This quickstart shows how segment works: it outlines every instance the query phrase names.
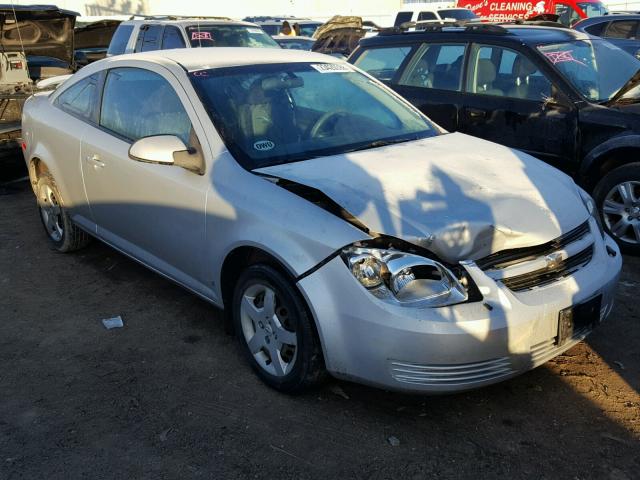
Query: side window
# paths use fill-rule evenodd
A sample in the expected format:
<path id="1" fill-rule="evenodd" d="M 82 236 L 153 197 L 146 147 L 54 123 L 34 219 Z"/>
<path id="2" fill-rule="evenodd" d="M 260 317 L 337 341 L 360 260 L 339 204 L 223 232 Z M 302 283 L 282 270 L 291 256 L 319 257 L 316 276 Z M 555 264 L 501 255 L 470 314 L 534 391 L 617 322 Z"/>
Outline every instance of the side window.
<path id="1" fill-rule="evenodd" d="M 609 22 L 601 22 L 589 26 L 584 28 L 585 31 L 590 34 L 596 36 L 602 36 L 603 32 L 607 26 Z"/>
<path id="2" fill-rule="evenodd" d="M 449 45 L 439 44 L 423 44 L 412 59 L 399 81 L 401 85 L 456 91 L 460 91 L 465 50 L 466 46 L 462 44 L 453 44 Z"/>
<path id="3" fill-rule="evenodd" d="M 490 95 L 536 101 L 541 102 L 551 95 L 551 83 L 524 54 L 505 48 L 494 46 L 474 46 L 472 50 L 470 66 L 467 82 L 467 90 L 473 94 Z"/>
<path id="4" fill-rule="evenodd" d="M 574 8 L 567 4 L 560 3 L 556 3 L 555 8 L 555 12 L 559 17 L 558 21 L 565 25 L 570 26 L 581 19 L 580 15 L 577 12 Z"/>
<path id="5" fill-rule="evenodd" d="M 391 80 L 400 66 L 412 49 L 412 46 L 403 46 L 399 47 L 377 48 L 365 50 L 357 59 L 354 64 L 371 75 L 380 80 L 387 81 Z"/>
<path id="6" fill-rule="evenodd" d="M 163 49 L 185 48 L 185 43 L 182 35 L 180 31 L 177 27 L 171 26 L 166 26 L 163 33 L 162 48 Z"/>
<path id="7" fill-rule="evenodd" d="M 604 38 L 627 39 L 636 40 L 639 21 L 612 21 L 604 34 Z"/>
<path id="8" fill-rule="evenodd" d="M 156 135 L 175 135 L 179 137 L 188 145 L 191 131 L 191 124 L 188 116 L 179 98 L 171 85 L 161 76 L 153 72 L 137 68 L 116 68 L 109 71 L 106 80 L 103 93 L 102 108 L 100 114 L 100 125 L 105 128 L 125 138 L 134 141 L 144 137 Z"/>
<path id="9" fill-rule="evenodd" d="M 133 25 L 125 25 L 121 24 L 117 29 L 113 36 L 111 40 L 108 48 L 107 55 L 119 55 L 124 53 L 129 39 L 133 30 Z"/>
<path id="10" fill-rule="evenodd" d="M 98 98 L 98 86 L 99 74 L 94 74 L 78 82 L 67 89 L 56 98 L 55 103 L 58 107 L 70 113 L 87 120 L 91 120 L 97 106 Z"/>
<path id="11" fill-rule="evenodd" d="M 420 12 L 418 16 L 418 21 L 437 20 L 437 19 L 436 15 L 432 12 L 427 12 Z"/>
<path id="12" fill-rule="evenodd" d="M 135 52 L 140 52 L 156 50 L 160 49 L 160 37 L 162 30 L 162 25 L 155 25 L 143 25 L 140 29 L 136 43 Z"/>

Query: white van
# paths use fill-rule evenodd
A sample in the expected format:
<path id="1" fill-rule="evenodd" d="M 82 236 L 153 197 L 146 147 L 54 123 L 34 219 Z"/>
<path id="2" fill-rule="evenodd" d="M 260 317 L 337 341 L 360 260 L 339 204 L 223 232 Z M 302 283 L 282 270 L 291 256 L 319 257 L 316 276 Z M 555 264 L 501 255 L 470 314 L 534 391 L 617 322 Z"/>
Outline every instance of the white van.
<path id="1" fill-rule="evenodd" d="M 454 2 L 435 2 L 431 3 L 413 4 L 416 6 L 412 6 L 405 4 L 404 6 L 408 7 L 397 12 L 394 22 L 394 26 L 398 27 L 408 22 L 420 22 L 449 20 L 460 21 L 468 21 L 478 19 L 477 15 L 467 8 L 457 8 Z"/>

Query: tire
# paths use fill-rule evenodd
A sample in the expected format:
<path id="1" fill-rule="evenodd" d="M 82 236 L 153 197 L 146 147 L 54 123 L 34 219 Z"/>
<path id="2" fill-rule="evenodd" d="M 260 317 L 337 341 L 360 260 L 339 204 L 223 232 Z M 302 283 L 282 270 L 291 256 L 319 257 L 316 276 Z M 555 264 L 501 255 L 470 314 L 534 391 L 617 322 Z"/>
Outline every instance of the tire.
<path id="1" fill-rule="evenodd" d="M 291 394 L 302 392 L 318 384 L 324 375 L 324 363 L 319 339 L 305 303 L 292 282 L 275 268 L 264 264 L 258 264 L 249 267 L 242 273 L 235 286 L 232 307 L 232 314 L 235 332 L 244 353 L 255 372 L 269 386 L 279 391 Z"/>
<path id="2" fill-rule="evenodd" d="M 604 228 L 617 242 L 623 252 L 636 255 L 640 254 L 640 162 L 625 165 L 609 172 L 599 181 L 593 193 L 600 213 Z M 627 192 L 625 198 L 623 198 L 623 192 Z"/>
<path id="3" fill-rule="evenodd" d="M 50 174 L 44 173 L 39 177 L 36 188 L 38 205 L 41 221 L 50 244 L 53 249 L 59 252 L 64 253 L 71 252 L 82 248 L 88 244 L 91 237 L 72 222 L 68 213 L 64 206 L 54 180 Z"/>

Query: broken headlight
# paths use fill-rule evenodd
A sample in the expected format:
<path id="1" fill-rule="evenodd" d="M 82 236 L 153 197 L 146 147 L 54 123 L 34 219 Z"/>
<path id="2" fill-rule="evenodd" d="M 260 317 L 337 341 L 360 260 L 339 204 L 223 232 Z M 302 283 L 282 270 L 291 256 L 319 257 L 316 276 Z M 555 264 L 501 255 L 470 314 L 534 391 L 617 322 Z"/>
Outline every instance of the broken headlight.
<path id="1" fill-rule="evenodd" d="M 372 248 L 349 247 L 342 250 L 342 257 L 350 271 L 363 287 L 379 299 L 403 306 L 426 307 L 438 307 L 456 304 L 466 301 L 469 297 L 467 291 L 463 285 L 447 267 L 436 261 L 417 255 L 396 250 Z"/>
<path id="2" fill-rule="evenodd" d="M 604 239 L 605 232 L 603 227 L 601 218 L 596 205 L 595 201 L 587 192 L 580 188 L 578 188 L 580 195 L 584 205 L 588 212 L 595 220 L 598 226 L 601 235 Z"/>

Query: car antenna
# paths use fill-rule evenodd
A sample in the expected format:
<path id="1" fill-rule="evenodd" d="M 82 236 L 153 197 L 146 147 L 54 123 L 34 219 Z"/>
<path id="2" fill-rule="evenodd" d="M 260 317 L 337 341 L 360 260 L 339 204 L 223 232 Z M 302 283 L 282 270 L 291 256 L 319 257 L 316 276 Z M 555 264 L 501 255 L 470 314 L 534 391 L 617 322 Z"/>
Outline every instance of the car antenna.
<path id="1" fill-rule="evenodd" d="M 16 26 L 21 47 L 24 58 L 26 68 L 28 73 L 28 65 L 26 53 L 21 35 L 20 26 L 18 21 L 14 3 L 13 0 L 11 2 L 12 10 L 14 15 L 14 19 L 16 23 Z M 32 96 L 34 94 L 33 81 L 29 83 Z M 4 26 L 3 24 L 2 28 L 3 30 Z"/>

